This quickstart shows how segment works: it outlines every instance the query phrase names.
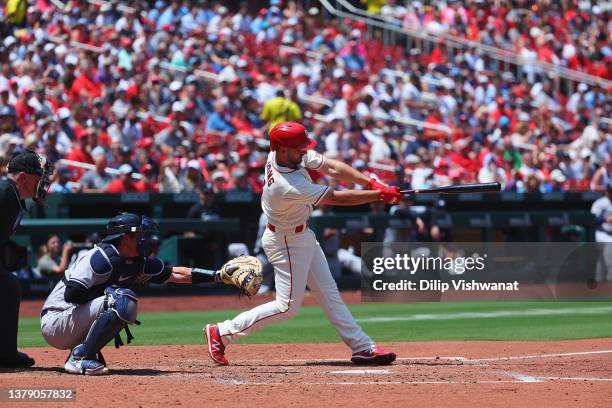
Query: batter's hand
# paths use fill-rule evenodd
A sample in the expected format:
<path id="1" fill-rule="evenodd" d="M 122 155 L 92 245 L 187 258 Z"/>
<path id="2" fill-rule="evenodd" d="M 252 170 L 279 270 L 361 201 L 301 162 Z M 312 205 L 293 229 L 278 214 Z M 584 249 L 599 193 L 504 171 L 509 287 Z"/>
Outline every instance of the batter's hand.
<path id="1" fill-rule="evenodd" d="M 400 192 L 400 188 L 396 186 L 388 186 L 390 187 L 385 187 L 379 191 L 379 199 L 387 204 L 396 204 L 403 198 L 403 194 Z"/>
<path id="2" fill-rule="evenodd" d="M 380 182 L 373 178 L 371 178 L 367 184 L 366 187 L 367 190 L 381 190 L 387 187 L 386 185 Z"/>

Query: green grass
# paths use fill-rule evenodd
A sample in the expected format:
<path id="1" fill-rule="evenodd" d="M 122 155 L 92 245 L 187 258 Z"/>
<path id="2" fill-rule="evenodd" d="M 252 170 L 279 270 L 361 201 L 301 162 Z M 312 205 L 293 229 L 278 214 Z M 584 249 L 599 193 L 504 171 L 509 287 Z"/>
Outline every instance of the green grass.
<path id="1" fill-rule="evenodd" d="M 457 302 L 402 304 L 361 304 L 348 307 L 367 333 L 378 341 L 478 340 L 551 340 L 612 337 L 612 302 L 494 302 Z M 202 328 L 204 324 L 231 318 L 238 313 L 234 310 L 220 311 L 177 312 L 165 313 L 143 313 L 138 316 L 143 325 L 134 327 L 132 331 L 136 338 L 134 344 L 140 345 L 153 344 L 202 344 Z M 263 330 L 244 339 L 244 343 L 293 343 L 338 342 L 339 338 L 319 307 L 304 307 L 293 320 L 269 326 Z M 40 333 L 39 318 L 20 318 L 19 347 L 46 346 L 45 342 Z M 451 316 L 457 313 L 487 313 L 492 312 L 509 312 L 516 315 L 499 317 Z M 367 321 L 373 318 L 392 318 L 415 319 L 414 315 L 421 315 L 419 320 Z M 548 315 L 532 315 L 534 309 Z"/>

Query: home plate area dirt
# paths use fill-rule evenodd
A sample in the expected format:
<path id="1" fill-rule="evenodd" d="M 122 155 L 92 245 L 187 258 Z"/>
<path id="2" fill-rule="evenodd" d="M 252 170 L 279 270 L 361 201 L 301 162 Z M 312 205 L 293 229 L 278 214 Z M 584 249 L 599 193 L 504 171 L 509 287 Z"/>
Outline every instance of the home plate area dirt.
<path id="1" fill-rule="evenodd" d="M 356 366 L 350 363 L 348 350 L 342 344 L 232 345 L 226 353 L 232 365 L 217 368 L 207 356 L 204 346 L 127 346 L 120 349 L 107 348 L 104 353 L 112 375 L 97 377 L 76 376 L 64 373 L 62 367 L 67 352 L 47 348 L 34 348 L 25 350 L 37 359 L 37 366 L 30 370 L 6 371 L 0 374 L 0 387 L 23 388 L 68 388 L 76 390 L 76 400 L 69 403 L 43 402 L 39 406 L 105 407 L 209 406 L 301 406 L 352 406 L 440 406 L 444 407 L 505 406 L 536 407 L 548 406 L 609 407 L 612 399 L 612 339 L 545 342 L 469 342 L 385 343 L 385 347 L 398 352 L 398 360 L 390 366 Z M 29 401 L 27 407 L 37 406 Z"/>

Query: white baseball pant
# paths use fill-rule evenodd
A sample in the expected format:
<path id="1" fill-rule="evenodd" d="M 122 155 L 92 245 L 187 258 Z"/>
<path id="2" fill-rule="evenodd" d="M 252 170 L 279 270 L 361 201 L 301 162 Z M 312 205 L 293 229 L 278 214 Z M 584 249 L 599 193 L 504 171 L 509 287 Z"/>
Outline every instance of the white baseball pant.
<path id="1" fill-rule="evenodd" d="M 312 230 L 308 229 L 302 233 L 292 233 L 272 232 L 267 228 L 262 238 L 262 246 L 275 271 L 276 299 L 240 314 L 233 319 L 219 323 L 218 328 L 224 344 L 229 344 L 272 323 L 286 320 L 292 318 L 300 308 L 307 284 L 344 342 L 353 352 L 365 350 L 375 344 L 355 321 L 341 298 L 323 252 Z"/>

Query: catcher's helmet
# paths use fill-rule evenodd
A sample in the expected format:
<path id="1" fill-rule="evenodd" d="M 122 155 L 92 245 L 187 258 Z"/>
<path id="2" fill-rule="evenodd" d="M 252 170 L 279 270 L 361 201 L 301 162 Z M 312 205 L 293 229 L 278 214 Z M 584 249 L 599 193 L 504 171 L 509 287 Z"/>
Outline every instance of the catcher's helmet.
<path id="1" fill-rule="evenodd" d="M 276 150 L 280 147 L 285 147 L 305 151 L 311 149 L 316 145 L 316 140 L 310 139 L 307 131 L 304 126 L 296 122 L 280 122 L 271 129 L 270 134 L 270 150 Z"/>
<path id="2" fill-rule="evenodd" d="M 106 227 L 106 232 L 103 241 L 108 242 L 120 237 L 127 233 L 142 231 L 152 235 L 158 231 L 158 227 L 156 223 L 148 217 L 130 213 L 121 213 L 109 220 L 109 221 Z"/>
<path id="3" fill-rule="evenodd" d="M 120 213 L 109 221 L 106 228 L 106 233 L 103 241 L 108 242 L 112 241 L 128 233 L 141 232 L 145 233 L 140 238 L 137 244 L 140 256 L 148 256 L 151 252 L 156 240 L 159 241 L 159 237 L 157 237 L 158 230 L 158 224 L 148 217 L 130 213 Z"/>

